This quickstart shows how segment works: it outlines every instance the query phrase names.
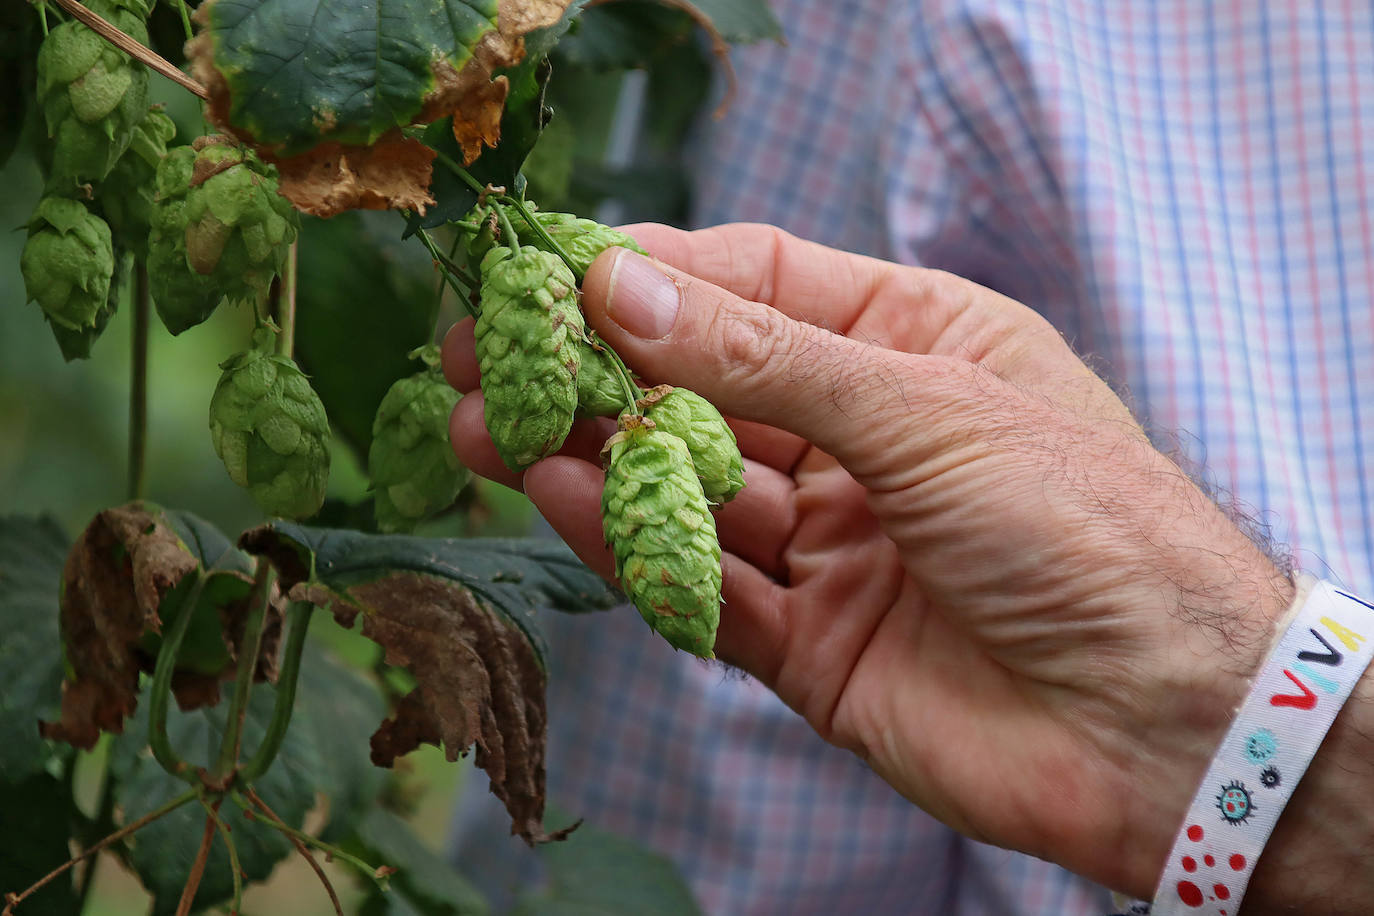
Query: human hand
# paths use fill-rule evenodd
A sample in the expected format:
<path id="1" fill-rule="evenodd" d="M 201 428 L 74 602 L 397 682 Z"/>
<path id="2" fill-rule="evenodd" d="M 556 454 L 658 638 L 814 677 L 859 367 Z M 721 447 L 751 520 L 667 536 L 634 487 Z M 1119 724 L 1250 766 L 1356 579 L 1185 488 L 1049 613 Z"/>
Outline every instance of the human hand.
<path id="1" fill-rule="evenodd" d="M 954 276 L 839 253 L 760 226 L 729 226 L 692 233 L 642 225 L 630 231 L 663 265 L 618 249 L 600 257 L 586 276 L 583 305 L 590 324 L 647 380 L 691 387 L 731 416 L 746 460 L 746 489 L 719 512 L 725 602 L 716 652 L 766 682 L 828 740 L 859 753 L 898 791 L 963 833 L 1044 857 L 1113 887 L 1148 897 L 1187 804 L 1292 595 L 1289 580 L 1146 436 L 1122 402 L 1071 351 L 1054 329 L 1026 307 Z M 484 430 L 480 392 L 461 401 L 450 427 L 459 456 L 478 473 L 522 488 L 587 564 L 610 577 L 611 559 L 601 540 L 599 449 L 610 431 L 605 422 L 580 424 L 560 453 L 515 476 L 504 468 Z M 460 391 L 477 389 L 470 322 L 456 326 L 445 342 L 445 371 Z"/>

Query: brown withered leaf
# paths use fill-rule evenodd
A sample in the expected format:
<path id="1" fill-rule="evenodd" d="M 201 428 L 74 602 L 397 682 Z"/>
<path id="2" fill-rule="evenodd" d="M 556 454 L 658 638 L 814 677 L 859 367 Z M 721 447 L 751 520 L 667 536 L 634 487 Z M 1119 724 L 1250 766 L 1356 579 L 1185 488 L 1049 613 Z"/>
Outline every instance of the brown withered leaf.
<path id="1" fill-rule="evenodd" d="M 342 625 L 350 627 L 361 617 L 361 633 L 384 647 L 386 663 L 408 668 L 418 683 L 371 738 L 372 762 L 384 767 L 423 743 L 442 745 L 451 761 L 475 747 L 476 763 L 489 774 L 492 792 L 502 799 L 512 818 L 512 830 L 533 844 L 563 836 L 542 831 L 545 784 L 546 674 L 531 620 L 535 608 L 543 606 L 567 610 L 591 610 L 612 605 L 616 596 L 560 545 L 503 540 L 435 539 L 312 528 L 281 522 L 246 532 L 239 544 L 246 550 L 272 559 L 291 600 L 306 600 L 330 611 Z"/>
<path id="2" fill-rule="evenodd" d="M 303 154 L 275 161 L 280 174 L 279 191 L 301 212 L 322 217 L 333 216 L 351 209 L 408 209 L 421 213 L 434 202 L 428 191 L 432 173 L 433 151 L 420 142 L 392 131 L 370 147 L 346 146 L 335 143 L 325 143 Z"/>
<path id="3" fill-rule="evenodd" d="M 229 543 L 204 522 L 186 514 L 171 515 L 153 504 L 137 502 L 99 513 L 71 548 L 64 568 L 60 618 L 69 678 L 63 684 L 61 721 L 39 724 L 43 736 L 90 749 L 103 731 L 121 734 L 125 719 L 136 709 L 140 671 L 151 671 L 156 658 L 144 649 L 149 637 L 162 631 L 161 607 L 170 594 L 178 604 L 190 590 L 189 574 L 204 567 L 209 550 L 213 564 Z M 227 664 L 222 672 L 177 671 L 172 682 L 178 704 L 186 710 L 218 701 L 220 676 L 231 673 L 253 580 L 244 569 L 247 558 L 239 554 L 209 576 L 199 607 L 218 607 Z M 280 610 L 273 613 L 276 622 L 264 637 L 263 652 L 274 660 L 259 659 L 258 676 L 274 675 L 276 648 L 280 640 Z"/>

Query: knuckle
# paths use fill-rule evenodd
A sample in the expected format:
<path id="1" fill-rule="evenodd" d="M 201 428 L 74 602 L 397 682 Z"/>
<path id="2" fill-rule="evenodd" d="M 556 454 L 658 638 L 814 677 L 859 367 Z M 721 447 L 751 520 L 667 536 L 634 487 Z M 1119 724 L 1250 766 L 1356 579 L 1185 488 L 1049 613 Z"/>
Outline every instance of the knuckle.
<path id="1" fill-rule="evenodd" d="M 705 336 L 708 352 L 717 354 L 722 371 L 734 375 L 753 375 L 776 369 L 780 363 L 785 361 L 793 348 L 795 333 L 789 320 L 767 307 L 726 300 L 718 303 L 709 316 Z"/>

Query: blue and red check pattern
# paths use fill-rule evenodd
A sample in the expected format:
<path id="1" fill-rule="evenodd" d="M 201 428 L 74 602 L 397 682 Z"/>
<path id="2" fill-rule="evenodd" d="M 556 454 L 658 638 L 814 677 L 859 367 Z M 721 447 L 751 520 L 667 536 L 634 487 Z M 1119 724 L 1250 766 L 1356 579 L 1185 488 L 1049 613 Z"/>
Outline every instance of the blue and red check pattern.
<path id="1" fill-rule="evenodd" d="M 1374 4 L 1352 0 L 1096 0 L 776 0 L 789 42 L 736 52 L 740 96 L 724 121 L 703 124 L 697 160 L 698 223 L 763 220 L 825 244 L 961 273 L 1036 307 L 1128 390 L 1153 429 L 1178 433 L 1181 451 L 1294 551 L 1301 567 L 1367 595 L 1374 587 L 1374 226 Z M 851 755 L 827 746 L 765 689 L 673 653 L 627 611 L 614 618 L 549 620 L 555 668 L 550 694 L 550 794 L 559 805 L 674 857 L 710 913 L 1102 914 L 1110 907 L 1105 893 L 1048 865 L 960 839 L 900 799 Z M 460 861 L 494 886 L 519 887 L 532 875 L 515 844 L 492 842 L 506 827 L 479 792 L 468 792 L 458 826 Z"/>

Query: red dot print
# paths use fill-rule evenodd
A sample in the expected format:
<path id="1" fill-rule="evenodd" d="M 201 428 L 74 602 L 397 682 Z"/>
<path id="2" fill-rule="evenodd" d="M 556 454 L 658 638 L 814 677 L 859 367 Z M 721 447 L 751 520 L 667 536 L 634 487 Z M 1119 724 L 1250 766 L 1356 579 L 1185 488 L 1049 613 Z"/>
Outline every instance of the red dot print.
<path id="1" fill-rule="evenodd" d="M 1214 857 L 1210 855 L 1206 855 L 1204 858 L 1204 862 L 1207 866 L 1211 867 L 1215 865 L 1215 861 Z"/>
<path id="2" fill-rule="evenodd" d="M 1246 860 L 1244 856 L 1238 853 L 1230 856 L 1229 860 L 1229 864 L 1232 870 L 1240 871 L 1244 869 L 1246 865 Z"/>
<path id="3" fill-rule="evenodd" d="M 1224 900 L 1229 899 L 1229 890 L 1225 885 L 1219 884 L 1215 884 L 1213 890 L 1217 898 Z"/>
<path id="4" fill-rule="evenodd" d="M 1203 900 L 1203 895 L 1200 889 L 1190 881 L 1180 881 L 1177 887 L 1179 899 L 1185 904 L 1191 907 L 1201 907 Z"/>
<path id="5" fill-rule="evenodd" d="M 1201 840 L 1204 835 L 1203 829 L 1198 825 L 1191 825 L 1187 830 L 1187 837 L 1192 841 L 1196 842 Z"/>
<path id="6" fill-rule="evenodd" d="M 1195 860 L 1191 857 L 1186 856 L 1181 859 L 1181 864 L 1184 870 L 1188 872 L 1192 872 L 1196 870 L 1197 864 Z"/>

